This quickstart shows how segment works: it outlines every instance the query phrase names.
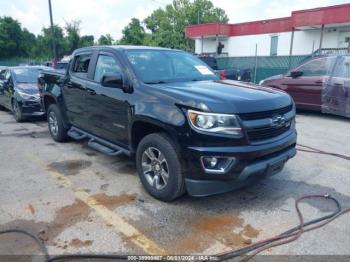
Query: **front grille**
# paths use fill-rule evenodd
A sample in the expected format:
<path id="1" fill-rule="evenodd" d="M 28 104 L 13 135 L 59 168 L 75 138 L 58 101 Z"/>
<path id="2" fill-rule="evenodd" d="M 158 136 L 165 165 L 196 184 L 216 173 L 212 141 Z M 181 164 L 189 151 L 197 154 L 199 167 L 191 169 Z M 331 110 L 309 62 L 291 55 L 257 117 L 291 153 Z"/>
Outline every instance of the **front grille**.
<path id="1" fill-rule="evenodd" d="M 257 112 L 249 113 L 245 113 L 239 114 L 240 117 L 242 121 L 249 120 L 253 120 L 266 118 L 270 118 L 274 115 L 282 115 L 286 113 L 291 111 L 293 107 L 292 103 L 291 105 L 289 105 L 289 106 L 273 110 L 267 111 Z"/>
<path id="2" fill-rule="evenodd" d="M 286 132 L 290 129 L 290 123 L 287 124 L 287 125 L 280 127 L 268 127 L 252 129 L 247 131 L 247 133 L 249 140 L 253 142 L 257 141 L 270 139 L 278 136 Z"/>

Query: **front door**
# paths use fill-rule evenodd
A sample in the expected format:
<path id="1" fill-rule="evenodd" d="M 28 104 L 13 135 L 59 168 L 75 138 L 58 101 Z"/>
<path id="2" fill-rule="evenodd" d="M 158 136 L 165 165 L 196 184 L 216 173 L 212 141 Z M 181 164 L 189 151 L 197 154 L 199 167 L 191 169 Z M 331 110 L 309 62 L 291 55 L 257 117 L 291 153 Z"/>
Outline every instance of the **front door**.
<path id="1" fill-rule="evenodd" d="M 86 105 L 89 119 L 92 125 L 91 128 L 93 128 L 92 133 L 97 134 L 103 138 L 114 143 L 124 146 L 128 145 L 128 125 L 129 109 L 128 98 L 131 94 L 126 93 L 121 89 L 117 88 L 105 87 L 101 85 L 102 77 L 106 74 L 111 74 L 115 73 L 125 75 L 123 72 L 122 67 L 117 57 L 112 54 L 104 52 L 99 52 L 96 62 L 95 70 L 93 74 L 93 81 L 88 81 L 86 93 Z"/>
<path id="2" fill-rule="evenodd" d="M 325 57 L 323 58 L 318 58 L 306 63 L 299 67 L 294 70 L 295 71 L 301 72 L 301 76 L 293 78 L 293 77 L 289 75 L 284 78 L 283 84 L 286 88 L 284 90 L 292 96 L 297 105 L 301 108 L 320 110 L 322 102 L 322 91 L 326 82 L 327 82 L 335 63 L 336 57 Z"/>

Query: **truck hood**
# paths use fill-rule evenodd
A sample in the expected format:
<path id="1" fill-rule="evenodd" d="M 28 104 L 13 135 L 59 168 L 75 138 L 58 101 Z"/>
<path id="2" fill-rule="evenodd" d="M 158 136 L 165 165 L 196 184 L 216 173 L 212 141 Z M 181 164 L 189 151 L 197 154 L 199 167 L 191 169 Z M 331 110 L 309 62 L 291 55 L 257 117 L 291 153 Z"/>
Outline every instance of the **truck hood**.
<path id="1" fill-rule="evenodd" d="M 244 113 L 266 111 L 272 110 L 287 106 L 291 104 L 292 100 L 289 95 L 284 92 L 269 88 L 249 83 L 229 80 L 221 80 L 217 81 L 180 82 L 159 84 L 155 85 L 155 86 L 160 89 L 159 91 L 173 97 L 177 100 L 176 103 L 208 111 L 219 113 Z"/>

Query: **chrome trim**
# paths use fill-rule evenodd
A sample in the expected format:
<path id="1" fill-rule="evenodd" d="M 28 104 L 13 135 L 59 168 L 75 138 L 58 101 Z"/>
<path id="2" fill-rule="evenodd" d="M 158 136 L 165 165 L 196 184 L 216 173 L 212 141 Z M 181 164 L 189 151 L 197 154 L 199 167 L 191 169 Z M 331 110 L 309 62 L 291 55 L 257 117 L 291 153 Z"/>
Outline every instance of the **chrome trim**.
<path id="1" fill-rule="evenodd" d="M 236 161 L 236 158 L 234 157 L 215 156 L 214 156 L 201 156 L 200 159 L 201 165 L 204 171 L 209 174 L 226 174 L 232 167 Z M 226 159 L 228 160 L 226 165 L 224 168 L 218 169 L 209 169 L 205 167 L 203 158 L 211 158 Z"/>

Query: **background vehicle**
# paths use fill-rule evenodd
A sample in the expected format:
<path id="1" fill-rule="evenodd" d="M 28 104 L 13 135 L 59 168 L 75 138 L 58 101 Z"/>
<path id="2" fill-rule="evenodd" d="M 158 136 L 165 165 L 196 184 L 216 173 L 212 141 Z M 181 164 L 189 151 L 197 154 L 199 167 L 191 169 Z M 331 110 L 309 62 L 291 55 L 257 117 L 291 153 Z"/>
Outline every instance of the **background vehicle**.
<path id="1" fill-rule="evenodd" d="M 198 55 L 198 59 L 199 58 L 214 70 L 221 79 L 226 79 L 242 81 L 247 82 L 251 82 L 251 70 L 249 69 L 237 69 L 233 68 L 220 70 L 218 68 L 217 58 L 211 55 L 201 54 L 203 55 Z"/>
<path id="2" fill-rule="evenodd" d="M 201 60 L 187 53 L 175 50 L 148 47 L 117 46 L 113 47 L 95 47 L 79 49 L 74 52 L 72 61 L 65 75 L 56 72 L 41 72 L 38 81 L 41 85 L 43 106 L 47 112 L 49 129 L 53 139 L 58 142 L 66 141 L 69 136 L 77 140 L 88 138 L 90 147 L 109 155 L 125 154 L 136 157 L 137 168 L 142 184 L 151 195 L 165 201 L 170 201 L 182 195 L 185 191 L 194 196 L 204 196 L 230 191 L 262 177 L 278 173 L 283 167 L 286 161 L 295 155 L 296 133 L 294 126 L 295 109 L 290 96 L 283 92 L 259 86 L 231 80 L 220 80 Z"/>
<path id="3" fill-rule="evenodd" d="M 35 116 L 41 116 L 46 113 L 41 109 L 40 96 L 39 90 L 37 86 L 37 79 L 39 72 L 45 69 L 50 69 L 45 67 L 37 66 L 27 66 L 23 67 L 11 67 L 0 69 L 0 105 L 12 111 L 17 122 L 23 121 L 26 117 Z"/>
<path id="4" fill-rule="evenodd" d="M 260 84 L 280 89 L 285 91 L 291 95 L 296 104 L 297 108 L 313 110 L 346 116 L 350 117 L 350 102 L 349 98 L 350 86 L 350 55 L 345 55 L 341 56 L 337 56 L 319 57 L 305 63 L 284 75 L 273 76 L 262 81 Z"/>

